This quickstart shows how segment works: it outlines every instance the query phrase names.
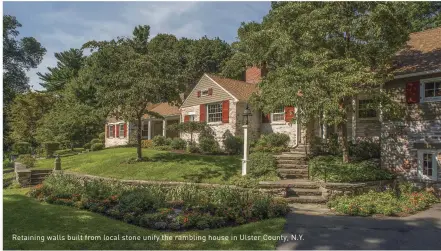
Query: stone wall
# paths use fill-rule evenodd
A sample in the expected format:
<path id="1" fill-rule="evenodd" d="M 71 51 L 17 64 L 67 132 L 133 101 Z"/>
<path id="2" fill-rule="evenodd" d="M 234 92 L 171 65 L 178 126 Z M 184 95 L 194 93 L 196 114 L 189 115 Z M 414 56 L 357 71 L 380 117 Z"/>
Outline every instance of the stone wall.
<path id="1" fill-rule="evenodd" d="M 31 174 L 32 174 L 31 170 L 27 169 L 25 165 L 21 163 L 17 162 L 14 163 L 14 167 L 16 174 L 16 181 L 23 187 L 29 186 L 31 183 Z"/>
<path id="2" fill-rule="evenodd" d="M 283 133 L 289 135 L 290 139 L 290 141 L 289 146 L 293 146 L 296 145 L 297 139 L 297 124 L 291 124 L 293 123 L 283 121 L 283 122 L 263 123 L 261 125 L 261 133 L 263 134 L 276 133 Z"/>
<path id="3" fill-rule="evenodd" d="M 396 180 L 383 180 L 379 181 L 360 182 L 354 183 L 330 183 L 318 182 L 320 191 L 322 192 L 322 196 L 326 199 L 331 199 L 339 195 L 355 195 L 365 193 L 371 190 L 380 191 L 384 190 L 387 187 L 392 187 L 396 184 Z"/>

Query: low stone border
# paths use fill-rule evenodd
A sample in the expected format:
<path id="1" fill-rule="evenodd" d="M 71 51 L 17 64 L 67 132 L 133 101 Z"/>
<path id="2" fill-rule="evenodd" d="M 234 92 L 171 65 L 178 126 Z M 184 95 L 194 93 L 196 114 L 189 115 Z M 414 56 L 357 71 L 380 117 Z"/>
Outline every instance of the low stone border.
<path id="1" fill-rule="evenodd" d="M 10 172 L 14 172 L 16 170 L 14 169 L 6 169 L 8 170 L 3 170 L 3 174 L 10 173 Z"/>
<path id="2" fill-rule="evenodd" d="M 331 199 L 338 195 L 354 195 L 363 193 L 367 192 L 371 190 L 379 191 L 384 190 L 385 187 L 391 187 L 396 184 L 396 180 L 386 180 L 372 181 L 352 183 L 334 183 L 316 182 L 319 186 L 320 191 L 322 191 L 322 196 L 327 199 Z"/>
<path id="3" fill-rule="evenodd" d="M 27 169 L 25 165 L 21 163 L 17 162 L 14 162 L 14 168 L 16 175 L 16 180 L 22 187 L 29 186 L 31 182 L 31 170 Z"/>

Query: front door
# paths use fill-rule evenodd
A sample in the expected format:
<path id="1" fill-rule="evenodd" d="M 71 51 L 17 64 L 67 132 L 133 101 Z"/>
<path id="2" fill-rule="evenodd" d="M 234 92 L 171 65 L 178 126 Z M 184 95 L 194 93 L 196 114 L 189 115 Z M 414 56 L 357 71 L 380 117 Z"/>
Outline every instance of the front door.
<path id="1" fill-rule="evenodd" d="M 438 167 L 437 152 L 435 151 L 427 150 L 423 150 L 418 152 L 418 176 L 423 179 L 428 180 L 432 180 L 436 181 L 437 179 Z"/>

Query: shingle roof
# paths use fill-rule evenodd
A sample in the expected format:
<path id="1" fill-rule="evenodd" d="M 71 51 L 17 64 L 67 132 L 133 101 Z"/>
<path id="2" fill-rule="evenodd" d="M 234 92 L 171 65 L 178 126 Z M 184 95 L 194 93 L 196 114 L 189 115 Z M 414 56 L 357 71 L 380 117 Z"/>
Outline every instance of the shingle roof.
<path id="1" fill-rule="evenodd" d="M 420 72 L 428 71 L 441 70 L 441 27 L 431 29 L 410 34 L 410 38 L 405 48 L 398 53 L 396 57 L 395 72 L 396 75 L 401 75 Z"/>
<path id="2" fill-rule="evenodd" d="M 247 101 L 251 95 L 253 93 L 257 91 L 258 89 L 257 84 L 249 83 L 242 81 L 226 78 L 211 74 L 205 74 L 218 84 L 233 95 L 233 96 L 242 101 Z"/>
<path id="3" fill-rule="evenodd" d="M 150 111 L 158 113 L 165 117 L 169 116 L 178 115 L 180 114 L 179 107 L 168 104 L 170 103 L 165 102 L 163 103 L 162 103 L 151 105 L 146 108 L 150 110 Z M 150 116 L 146 114 L 142 117 L 147 118 Z"/>

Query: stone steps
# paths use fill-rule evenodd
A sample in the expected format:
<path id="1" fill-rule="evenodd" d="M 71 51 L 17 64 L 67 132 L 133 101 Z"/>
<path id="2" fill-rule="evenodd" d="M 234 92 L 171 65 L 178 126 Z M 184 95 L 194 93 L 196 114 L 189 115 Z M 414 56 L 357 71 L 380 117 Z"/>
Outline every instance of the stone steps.
<path id="1" fill-rule="evenodd" d="M 305 195 L 307 196 L 289 197 L 285 198 L 288 202 L 289 203 L 293 203 L 310 204 L 323 204 L 327 202 L 327 200 L 321 196 L 317 196 Z"/>
<path id="2" fill-rule="evenodd" d="M 306 159 L 300 158 L 293 158 L 289 159 L 276 159 L 276 163 L 279 164 L 285 164 L 302 165 L 307 165 L 308 163 Z"/>
<path id="3" fill-rule="evenodd" d="M 276 164 L 278 165 L 276 166 L 280 169 L 297 169 L 301 170 L 306 169 L 306 170 L 308 169 L 308 165 L 297 164 L 285 163 Z"/>
<path id="4" fill-rule="evenodd" d="M 306 179 L 284 179 L 286 180 L 270 181 L 263 181 L 259 182 L 259 187 L 266 188 L 302 188 L 309 189 L 307 188 L 313 189 L 317 189 L 320 187 L 314 182 L 312 182 Z"/>
<path id="5" fill-rule="evenodd" d="M 322 194 L 322 192 L 321 191 L 317 189 L 305 188 L 288 188 L 286 192 L 286 196 L 289 197 L 309 196 L 321 196 Z"/>
<path id="6" fill-rule="evenodd" d="M 304 159 L 306 160 L 307 158 L 305 154 L 299 153 L 286 152 L 275 156 L 277 160 L 285 160 L 300 159 Z"/>
<path id="7" fill-rule="evenodd" d="M 281 178 L 288 179 L 307 179 L 308 177 L 308 170 L 306 169 L 284 169 L 281 168 L 277 169 L 278 174 Z"/>

